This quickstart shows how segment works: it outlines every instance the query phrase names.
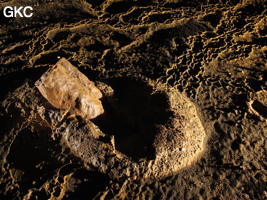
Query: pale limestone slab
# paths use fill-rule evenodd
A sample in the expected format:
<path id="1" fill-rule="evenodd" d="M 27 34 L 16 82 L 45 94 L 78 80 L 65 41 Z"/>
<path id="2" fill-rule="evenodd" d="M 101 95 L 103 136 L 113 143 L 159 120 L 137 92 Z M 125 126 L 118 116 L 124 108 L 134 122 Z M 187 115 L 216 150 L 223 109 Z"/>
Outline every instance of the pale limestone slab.
<path id="1" fill-rule="evenodd" d="M 91 81 L 75 67 L 68 61 L 64 58 L 61 58 L 56 64 L 55 66 L 49 69 L 35 82 L 35 86 L 39 89 L 40 93 L 46 98 L 48 102 L 56 108 L 61 109 L 68 110 L 72 114 L 81 116 L 87 119 L 92 119 L 102 114 L 104 111 L 101 101 L 99 100 L 102 96 L 101 91 L 96 87 L 92 81 Z"/>

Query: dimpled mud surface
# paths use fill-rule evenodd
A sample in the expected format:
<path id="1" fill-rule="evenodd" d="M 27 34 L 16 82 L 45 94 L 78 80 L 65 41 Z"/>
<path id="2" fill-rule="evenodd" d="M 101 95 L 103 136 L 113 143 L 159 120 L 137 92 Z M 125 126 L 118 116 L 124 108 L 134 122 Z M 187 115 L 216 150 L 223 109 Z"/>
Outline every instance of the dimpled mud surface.
<path id="1" fill-rule="evenodd" d="M 176 1 L 107 1 L 103 0 L 51 1 L 24 1 L 14 0 L 0 3 L 1 12 L 5 6 L 33 6 L 34 18 L 1 18 L 0 39 L 0 79 L 1 83 L 0 136 L 0 164 L 1 168 L 0 187 L 0 199 L 7 199 L 215 199 L 267 199 L 266 189 L 267 173 L 266 155 L 267 119 L 266 111 L 267 77 L 267 37 L 266 0 L 202 0 L 191 2 L 182 0 Z M 70 116 L 66 110 L 54 109 L 33 85 L 44 73 L 58 61 L 58 57 L 64 57 L 76 67 L 100 89 L 104 97 L 101 99 L 105 113 L 91 121 L 78 116 Z M 92 158 L 88 163 L 88 157 Z"/>

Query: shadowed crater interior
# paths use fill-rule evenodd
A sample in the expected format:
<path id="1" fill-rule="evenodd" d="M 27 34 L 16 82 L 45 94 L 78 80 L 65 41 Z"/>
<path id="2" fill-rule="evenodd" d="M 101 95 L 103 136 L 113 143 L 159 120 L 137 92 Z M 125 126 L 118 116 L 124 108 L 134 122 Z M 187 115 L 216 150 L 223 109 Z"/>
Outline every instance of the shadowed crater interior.
<path id="1" fill-rule="evenodd" d="M 104 133 L 114 135 L 116 149 L 135 160 L 142 158 L 153 159 L 155 158 L 155 151 L 153 144 L 156 135 L 158 131 L 157 124 L 166 124 L 168 120 L 173 114 L 170 110 L 167 96 L 164 93 L 155 91 L 146 83 L 132 80 L 125 78 L 115 78 L 103 81 L 114 89 L 114 94 L 113 99 L 105 98 L 102 100 L 105 112 L 103 115 L 101 115 L 92 121 L 104 132 Z"/>

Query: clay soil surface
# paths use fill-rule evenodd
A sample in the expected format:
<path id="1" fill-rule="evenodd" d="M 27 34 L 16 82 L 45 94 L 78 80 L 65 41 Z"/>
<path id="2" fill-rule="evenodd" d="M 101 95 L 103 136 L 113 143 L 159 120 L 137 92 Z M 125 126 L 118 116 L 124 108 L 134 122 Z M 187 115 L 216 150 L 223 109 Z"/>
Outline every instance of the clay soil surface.
<path id="1" fill-rule="evenodd" d="M 37 0 L 29 1 L 15 0 L 11 1 L 5 0 L 0 3 L 1 16 L 0 25 L 0 167 L 0 199 L 49 199 L 53 200 L 70 199 L 134 199 L 138 200 L 157 199 L 204 200 L 267 199 L 267 161 L 266 157 L 267 143 L 267 0 L 199 0 L 195 1 L 175 0 L 158 1 L 154 0 L 75 0 Z M 33 102 L 39 102 L 34 84 L 48 68 L 53 66 L 62 57 L 67 59 L 92 81 L 103 83 L 113 88 L 120 105 L 120 109 L 116 116 L 104 121 L 100 118 L 90 123 L 95 123 L 104 134 L 115 135 L 115 145 L 119 144 L 117 149 L 127 156 L 128 161 L 110 164 L 103 170 L 90 163 L 91 159 L 82 157 L 63 141 L 60 137 L 53 134 L 50 128 L 41 124 L 29 125 L 27 116 L 32 116 L 32 110 L 25 108 Z M 169 102 L 167 94 L 181 94 L 194 108 L 198 119 L 202 124 L 204 132 L 203 145 L 199 149 L 191 142 L 189 148 L 180 148 L 179 152 L 185 152 L 192 147 L 192 159 L 190 163 L 176 171 L 167 163 L 179 163 L 174 156 L 162 161 L 162 172 L 163 176 L 141 176 L 147 172 L 125 173 L 133 167 L 130 162 L 142 164 L 154 159 L 161 144 L 161 138 L 155 136 L 162 126 L 167 127 L 166 134 L 172 131 L 170 120 L 173 115 L 168 109 Z M 4 18 L 3 11 L 6 6 L 32 6 L 34 15 L 30 18 Z M 178 138 L 169 137 L 163 140 L 171 143 L 186 142 L 195 136 Z M 193 118 L 176 118 L 183 124 L 189 124 Z M 100 159 L 104 160 L 105 150 L 101 151 Z M 27 91 L 34 91 L 30 99 Z M 98 141 L 106 144 L 105 137 Z"/>

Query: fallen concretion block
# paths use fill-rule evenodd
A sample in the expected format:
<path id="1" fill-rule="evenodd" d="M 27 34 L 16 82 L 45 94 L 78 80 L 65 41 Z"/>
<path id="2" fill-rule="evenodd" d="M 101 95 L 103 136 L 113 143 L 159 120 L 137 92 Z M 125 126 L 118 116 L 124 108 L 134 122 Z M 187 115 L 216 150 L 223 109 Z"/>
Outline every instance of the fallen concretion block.
<path id="1" fill-rule="evenodd" d="M 81 116 L 87 119 L 92 119 L 98 116 L 104 112 L 101 101 L 99 99 L 103 96 L 100 90 L 94 86 L 94 83 L 92 82 L 83 74 L 68 61 L 64 58 L 61 58 L 56 64 L 55 66 L 47 70 L 35 84 L 35 85 L 39 90 L 42 95 L 46 98 L 48 102 L 56 108 L 61 109 L 68 110 L 72 114 Z"/>

